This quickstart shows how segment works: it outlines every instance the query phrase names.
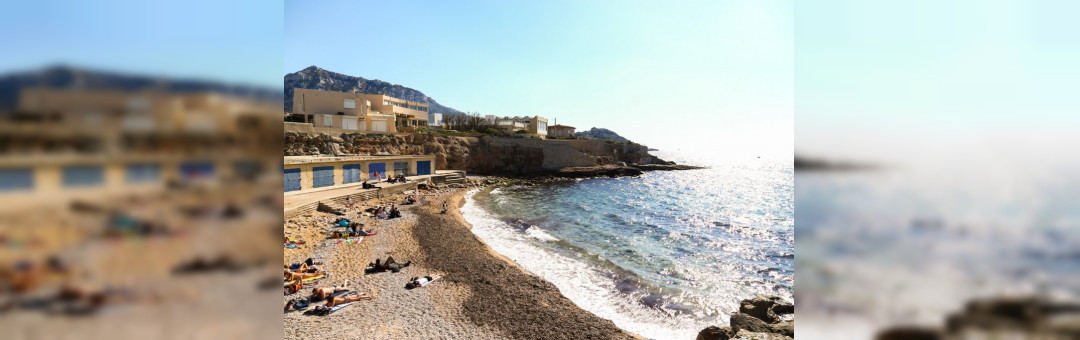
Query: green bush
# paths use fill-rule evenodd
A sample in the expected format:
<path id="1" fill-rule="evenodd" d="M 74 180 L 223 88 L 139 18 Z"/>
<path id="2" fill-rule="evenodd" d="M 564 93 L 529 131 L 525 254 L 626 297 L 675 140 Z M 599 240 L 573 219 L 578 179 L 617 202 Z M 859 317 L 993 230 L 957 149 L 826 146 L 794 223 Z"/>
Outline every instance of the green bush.
<path id="1" fill-rule="evenodd" d="M 518 130 L 514 132 L 516 133 L 528 133 L 528 131 L 523 129 L 522 130 Z"/>

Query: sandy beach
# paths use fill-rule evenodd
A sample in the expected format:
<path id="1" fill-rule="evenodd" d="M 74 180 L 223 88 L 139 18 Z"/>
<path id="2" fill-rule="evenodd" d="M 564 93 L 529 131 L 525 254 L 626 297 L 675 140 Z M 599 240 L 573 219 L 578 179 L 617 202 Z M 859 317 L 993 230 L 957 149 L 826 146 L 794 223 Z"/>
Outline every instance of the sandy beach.
<path id="1" fill-rule="evenodd" d="M 492 251 L 472 233 L 457 208 L 463 204 L 466 188 L 420 195 L 416 205 L 397 206 L 402 210 L 402 218 L 384 220 L 362 217 L 356 219 L 376 231 L 377 235 L 366 237 L 358 244 L 347 244 L 325 239 L 335 215 L 321 212 L 285 220 L 286 236 L 305 239 L 308 244 L 285 250 L 284 263 L 300 262 L 309 257 L 324 262 L 330 276 L 317 283 L 318 288 L 341 284 L 348 278 L 351 289 L 370 293 L 375 299 L 360 301 L 327 316 L 309 316 L 297 311 L 288 311 L 284 317 L 284 338 L 357 338 L 380 339 L 419 338 L 527 339 L 631 339 L 637 337 L 616 327 L 613 323 L 583 310 L 559 293 L 555 286 L 529 273 Z M 413 261 L 411 265 L 398 272 L 364 274 L 366 263 L 392 255 L 397 262 Z M 410 278 L 435 273 L 445 275 L 442 279 L 422 288 L 408 290 L 404 288 Z M 361 208 L 403 201 L 404 195 L 399 195 L 361 203 Z M 286 296 L 285 301 L 309 294 L 310 288 L 300 293 Z M 439 214 L 444 201 L 452 209 L 446 214 Z M 352 210 L 346 217 L 356 218 L 357 210 Z"/>

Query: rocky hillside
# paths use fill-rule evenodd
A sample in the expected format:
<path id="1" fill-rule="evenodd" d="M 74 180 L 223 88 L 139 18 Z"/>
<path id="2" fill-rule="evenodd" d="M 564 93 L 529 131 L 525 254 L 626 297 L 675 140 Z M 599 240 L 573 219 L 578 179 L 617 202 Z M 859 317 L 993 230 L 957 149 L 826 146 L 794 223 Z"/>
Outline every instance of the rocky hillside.
<path id="1" fill-rule="evenodd" d="M 370 79 L 333 72 L 315 66 L 311 66 L 297 72 L 287 74 L 284 78 L 284 112 L 292 112 L 293 93 L 295 88 L 313 89 L 343 92 L 353 92 L 369 94 L 382 94 L 402 99 L 426 103 L 430 106 L 430 112 L 439 113 L 460 113 L 461 111 L 441 105 L 432 98 L 417 90 L 403 86 L 375 79 Z"/>
<path id="2" fill-rule="evenodd" d="M 607 129 L 594 127 L 589 130 L 585 131 L 577 132 L 575 134 L 576 137 L 582 137 L 594 139 L 611 140 L 619 142 L 626 142 L 629 140 L 612 131 Z"/>
<path id="3" fill-rule="evenodd" d="M 590 167 L 604 165 L 619 165 L 623 163 L 660 163 L 664 162 L 648 154 L 645 147 L 639 145 L 611 144 L 600 141 L 589 141 L 581 140 L 572 142 L 525 139 L 484 137 L 460 137 L 432 134 L 390 135 L 360 134 L 356 133 L 337 136 L 321 134 L 286 132 L 284 150 L 285 156 L 304 155 L 368 155 L 373 154 L 436 155 L 436 169 L 464 170 L 471 174 L 500 175 L 531 175 L 558 174 L 559 169 L 574 167 Z"/>

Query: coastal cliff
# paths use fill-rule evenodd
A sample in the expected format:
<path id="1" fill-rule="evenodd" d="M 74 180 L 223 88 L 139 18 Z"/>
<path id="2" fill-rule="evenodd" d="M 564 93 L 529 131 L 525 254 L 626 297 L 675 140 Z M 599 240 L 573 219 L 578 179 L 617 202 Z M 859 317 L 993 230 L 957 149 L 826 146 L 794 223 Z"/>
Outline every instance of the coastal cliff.
<path id="1" fill-rule="evenodd" d="M 352 133 L 335 136 L 322 133 L 298 132 L 285 132 L 284 154 L 288 156 L 305 155 L 362 155 L 366 154 L 435 155 L 436 169 L 464 170 L 472 174 L 530 176 L 573 174 L 578 177 L 592 169 L 597 169 L 597 176 L 620 176 L 640 174 L 642 170 L 651 170 L 668 167 L 681 168 L 649 154 L 646 146 L 634 144 L 618 143 L 596 140 L 547 140 L 512 138 L 500 138 L 488 136 L 468 137 L 433 134 L 386 135 Z M 645 168 L 636 167 L 642 165 L 650 165 Z"/>

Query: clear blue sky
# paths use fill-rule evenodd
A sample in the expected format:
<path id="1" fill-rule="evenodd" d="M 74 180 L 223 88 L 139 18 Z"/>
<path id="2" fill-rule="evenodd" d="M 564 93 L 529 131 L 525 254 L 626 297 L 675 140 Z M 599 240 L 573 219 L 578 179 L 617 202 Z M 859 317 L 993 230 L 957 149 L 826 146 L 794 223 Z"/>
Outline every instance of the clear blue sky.
<path id="1" fill-rule="evenodd" d="M 541 115 L 578 128 L 606 127 L 638 142 L 661 148 L 693 148 L 734 157 L 760 156 L 790 157 L 793 147 L 793 18 L 791 1 L 632 1 L 628 2 L 578 1 L 480 1 L 458 2 L 426 1 L 285 1 L 284 75 L 314 65 L 340 73 L 384 80 L 414 88 L 455 109 L 498 115 Z"/>
<path id="2" fill-rule="evenodd" d="M 983 152 L 991 161 L 1001 161 L 1004 154 L 1050 158 L 1075 153 L 1080 116 L 1076 111 L 1077 90 L 1080 86 L 1080 24 L 1075 15 L 1080 12 L 1080 1 L 1054 1 L 861 1 L 826 0 L 796 5 L 796 98 L 797 152 L 817 155 L 861 158 L 891 161 L 902 159 L 920 161 L 937 153 L 938 160 Z"/>
<path id="3" fill-rule="evenodd" d="M 279 88 L 281 83 L 280 71 L 282 62 L 283 6 L 281 2 L 248 0 L 232 1 L 203 0 L 162 2 L 156 1 L 70 1 L 8 1 L 4 5 L 4 19 L 0 21 L 4 51 L 0 64 L 0 73 L 32 70 L 59 63 L 128 73 L 204 79 Z"/>

